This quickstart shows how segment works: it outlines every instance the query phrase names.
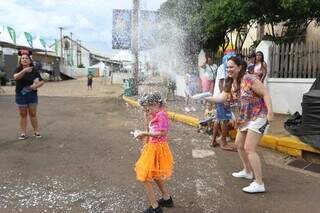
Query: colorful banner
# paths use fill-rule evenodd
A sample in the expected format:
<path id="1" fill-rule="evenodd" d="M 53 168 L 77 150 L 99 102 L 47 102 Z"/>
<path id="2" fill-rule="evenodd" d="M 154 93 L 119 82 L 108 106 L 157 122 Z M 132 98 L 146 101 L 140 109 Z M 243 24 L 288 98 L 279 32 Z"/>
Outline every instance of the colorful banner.
<path id="1" fill-rule="evenodd" d="M 32 35 L 30 33 L 26 32 L 24 32 L 24 34 L 28 43 L 29 43 L 30 47 L 33 47 L 33 42 Z"/>
<path id="2" fill-rule="evenodd" d="M 121 10 L 115 9 L 117 10 L 113 10 L 113 19 L 112 40 L 112 48 L 115 49 L 130 49 L 131 47 L 131 26 L 132 14 L 131 10 Z"/>
<path id="3" fill-rule="evenodd" d="M 40 38 L 40 42 L 44 48 L 45 49 L 47 49 L 46 43 L 43 38 Z"/>
<path id="4" fill-rule="evenodd" d="M 12 40 L 15 45 L 16 43 L 16 33 L 14 29 L 8 26 L 7 25 L 7 29 Z"/>

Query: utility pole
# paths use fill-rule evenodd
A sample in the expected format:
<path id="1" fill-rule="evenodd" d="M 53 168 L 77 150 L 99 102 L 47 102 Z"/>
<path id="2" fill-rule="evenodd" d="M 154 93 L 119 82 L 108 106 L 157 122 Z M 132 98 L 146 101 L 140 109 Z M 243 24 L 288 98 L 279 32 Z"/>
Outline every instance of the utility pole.
<path id="1" fill-rule="evenodd" d="M 138 83 L 139 63 L 139 16 L 140 4 L 140 0 L 133 0 L 133 4 L 132 23 L 132 32 L 131 49 L 134 56 L 134 71 L 133 75 L 134 81 L 134 93 L 135 95 L 138 94 Z"/>
<path id="2" fill-rule="evenodd" d="M 71 48 L 70 46 L 71 56 L 71 62 L 72 66 L 74 65 L 73 61 L 74 63 L 73 56 L 73 34 L 74 33 L 70 32 L 70 40 L 71 38 L 70 44 Z"/>
<path id="3" fill-rule="evenodd" d="M 80 64 L 82 64 L 82 51 L 81 40 L 79 40 L 79 47 L 80 53 L 79 51 Z"/>
<path id="4" fill-rule="evenodd" d="M 78 44 L 79 40 L 77 38 L 76 43 L 76 53 L 77 61 L 77 65 L 78 67 L 80 63 L 79 62 L 79 42 Z"/>
<path id="5" fill-rule="evenodd" d="M 63 27 L 59 27 L 60 31 L 60 59 L 62 64 L 64 62 L 63 57 L 63 45 L 62 41 L 63 43 L 62 34 Z"/>

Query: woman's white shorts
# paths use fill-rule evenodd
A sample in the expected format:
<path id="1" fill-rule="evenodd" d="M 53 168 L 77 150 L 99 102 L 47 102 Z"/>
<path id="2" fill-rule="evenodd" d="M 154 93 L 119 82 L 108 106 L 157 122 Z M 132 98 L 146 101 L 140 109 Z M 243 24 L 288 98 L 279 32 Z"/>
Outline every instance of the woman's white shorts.
<path id="1" fill-rule="evenodd" d="M 266 134 L 270 125 L 266 118 L 257 118 L 256 120 L 248 122 L 243 125 L 239 126 L 239 130 L 242 131 L 246 131 L 250 129 L 251 130 L 257 133 L 262 134 Z"/>

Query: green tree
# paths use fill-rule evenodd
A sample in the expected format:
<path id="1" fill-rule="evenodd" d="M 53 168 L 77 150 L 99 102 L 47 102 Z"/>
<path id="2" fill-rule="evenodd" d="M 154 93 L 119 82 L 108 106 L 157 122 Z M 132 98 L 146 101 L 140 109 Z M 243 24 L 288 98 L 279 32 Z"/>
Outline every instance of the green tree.
<path id="1" fill-rule="evenodd" d="M 273 40 L 282 42 L 285 41 L 296 40 L 304 36 L 307 28 L 314 19 L 318 24 L 320 21 L 320 0 L 227 0 L 169 0 L 161 6 L 160 10 L 164 16 L 173 18 L 189 35 L 190 41 L 195 42 L 202 47 L 209 47 L 216 50 L 221 44 L 225 48 L 231 40 L 235 41 L 237 49 L 241 49 L 249 30 L 254 23 L 270 26 L 270 35 L 267 36 Z M 281 34 L 276 34 L 275 25 L 283 27 Z M 228 37 L 229 33 L 236 31 L 235 38 Z"/>

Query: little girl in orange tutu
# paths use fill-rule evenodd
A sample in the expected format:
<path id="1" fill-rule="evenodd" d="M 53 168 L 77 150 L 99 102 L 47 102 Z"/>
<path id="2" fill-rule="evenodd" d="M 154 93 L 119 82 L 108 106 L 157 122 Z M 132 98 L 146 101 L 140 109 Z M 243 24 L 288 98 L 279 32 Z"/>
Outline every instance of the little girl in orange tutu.
<path id="1" fill-rule="evenodd" d="M 137 179 L 144 184 L 151 206 L 143 212 L 145 213 L 159 213 L 163 212 L 161 207 L 173 207 L 173 202 L 168 189 L 165 185 L 165 181 L 171 177 L 173 168 L 173 157 L 167 142 L 167 138 L 169 123 L 168 115 L 164 108 L 164 104 L 160 94 L 158 93 L 152 93 L 145 96 L 139 100 L 139 104 L 143 107 L 147 115 L 150 120 L 149 125 L 149 130 L 145 131 L 135 131 L 135 137 L 146 142 L 139 158 L 136 164 L 135 168 Z M 157 201 L 152 184 L 152 180 L 156 183 L 162 194 L 162 198 Z"/>

